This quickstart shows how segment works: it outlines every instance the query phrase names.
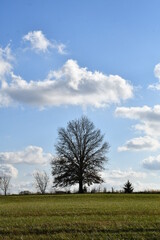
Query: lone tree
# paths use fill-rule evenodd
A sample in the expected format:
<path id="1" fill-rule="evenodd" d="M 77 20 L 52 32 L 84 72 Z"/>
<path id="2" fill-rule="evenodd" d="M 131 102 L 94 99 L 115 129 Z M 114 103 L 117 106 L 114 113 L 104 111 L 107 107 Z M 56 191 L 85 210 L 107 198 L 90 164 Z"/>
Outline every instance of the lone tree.
<path id="1" fill-rule="evenodd" d="M 41 194 L 45 194 L 47 186 L 48 186 L 49 181 L 49 177 L 45 171 L 43 172 L 36 171 L 34 174 L 35 184 L 35 185 L 37 189 L 37 190 L 41 192 Z"/>
<path id="2" fill-rule="evenodd" d="M 134 189 L 132 185 L 132 182 L 131 184 L 129 180 L 125 183 L 123 188 L 125 193 L 132 193 Z"/>
<path id="3" fill-rule="evenodd" d="M 102 183 L 103 181 L 99 173 L 103 169 L 103 165 L 105 161 L 107 161 L 106 153 L 108 152 L 109 146 L 107 142 L 104 142 L 104 135 L 102 135 L 100 130 L 95 128 L 94 124 L 86 117 L 82 117 L 81 119 L 75 120 L 69 122 L 66 129 L 61 127 L 58 131 L 58 138 L 57 143 L 55 147 L 57 155 L 51 162 L 52 168 L 52 174 L 54 177 L 54 187 L 63 187 L 70 186 L 75 184 L 79 184 L 79 194 L 84 192 L 85 185 L 90 185 L 94 183 Z"/>
<path id="4" fill-rule="evenodd" d="M 6 175 L 4 175 L 0 177 L 0 188 L 3 192 L 6 197 L 9 188 L 11 177 Z"/>

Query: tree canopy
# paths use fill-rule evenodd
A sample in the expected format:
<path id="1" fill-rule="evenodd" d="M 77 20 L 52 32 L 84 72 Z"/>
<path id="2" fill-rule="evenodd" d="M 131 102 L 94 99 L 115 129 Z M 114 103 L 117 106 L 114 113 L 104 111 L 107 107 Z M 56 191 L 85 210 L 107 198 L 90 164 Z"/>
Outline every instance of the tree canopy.
<path id="1" fill-rule="evenodd" d="M 70 186 L 75 184 L 79 184 L 79 193 L 83 193 L 85 185 L 90 185 L 94 183 L 102 183 L 103 180 L 99 172 L 104 168 L 104 164 L 107 160 L 106 154 L 109 148 L 109 144 L 104 141 L 104 136 L 99 129 L 96 129 L 93 123 L 86 117 L 82 117 L 79 119 L 73 120 L 68 123 L 66 128 L 60 128 L 58 131 L 58 138 L 57 142 L 55 146 L 56 152 L 56 156 L 51 163 L 52 167 L 52 174 L 54 177 L 54 187 L 63 187 Z"/>

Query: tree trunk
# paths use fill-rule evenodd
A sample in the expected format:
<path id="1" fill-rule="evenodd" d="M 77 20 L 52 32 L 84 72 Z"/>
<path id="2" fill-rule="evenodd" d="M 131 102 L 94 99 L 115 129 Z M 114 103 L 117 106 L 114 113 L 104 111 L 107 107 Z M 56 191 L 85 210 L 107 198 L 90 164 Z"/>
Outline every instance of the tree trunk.
<path id="1" fill-rule="evenodd" d="M 79 193 L 83 193 L 84 192 L 83 189 L 83 183 L 81 179 L 79 182 Z"/>

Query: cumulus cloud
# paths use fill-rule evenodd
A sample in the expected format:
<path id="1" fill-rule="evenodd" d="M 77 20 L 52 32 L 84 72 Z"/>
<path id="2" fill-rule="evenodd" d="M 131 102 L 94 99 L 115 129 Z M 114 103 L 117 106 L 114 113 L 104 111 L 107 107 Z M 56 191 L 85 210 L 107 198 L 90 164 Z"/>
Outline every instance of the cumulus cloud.
<path id="1" fill-rule="evenodd" d="M 144 168 L 151 170 L 160 170 L 160 155 L 156 156 L 151 156 L 143 160 L 142 164 Z"/>
<path id="2" fill-rule="evenodd" d="M 66 52 L 65 50 L 66 46 L 62 43 L 58 43 L 54 41 L 54 42 L 49 41 L 45 36 L 42 31 L 31 31 L 23 37 L 23 40 L 26 41 L 30 42 L 31 46 L 31 48 L 37 52 L 46 52 L 49 48 L 53 48 L 57 49 L 58 53 L 63 54 L 67 53 Z"/>
<path id="3" fill-rule="evenodd" d="M 146 135 L 146 136 L 131 139 L 124 144 L 124 146 L 118 148 L 119 151 L 136 150 L 149 150 L 153 151 L 159 149 L 160 145 L 159 141 L 160 135 L 160 105 L 156 105 L 152 108 L 148 106 L 138 107 L 118 107 L 115 112 L 116 116 L 130 119 L 138 121 L 138 123 L 134 125 L 134 129 Z"/>
<path id="4" fill-rule="evenodd" d="M 51 45 L 50 41 L 48 40 L 42 32 L 43 31 L 34 31 L 32 32 L 28 32 L 28 34 L 26 34 L 23 38 L 24 41 L 29 41 L 31 44 L 32 49 L 39 51 L 40 51 L 44 52 L 48 50 L 48 49 Z"/>
<path id="5" fill-rule="evenodd" d="M 10 100 L 10 101 L 15 102 L 22 104 L 26 104 L 34 106 L 41 108 L 49 106 L 72 105 L 80 105 L 84 107 L 88 106 L 97 107 L 97 108 L 106 106 L 113 103 L 120 103 L 121 100 L 125 100 L 131 98 L 133 95 L 133 87 L 124 79 L 117 75 L 110 75 L 108 76 L 100 72 L 96 71 L 94 72 L 90 71 L 86 68 L 80 67 L 75 60 L 69 59 L 59 70 L 55 71 L 50 71 L 46 79 L 41 81 L 32 81 L 28 82 L 20 77 L 11 72 L 12 81 L 0 90 L 0 93 L 6 94 Z"/>
<path id="6" fill-rule="evenodd" d="M 121 117 L 137 120 L 140 122 L 134 126 L 135 129 L 141 131 L 147 135 L 148 135 L 155 138 L 160 137 L 160 105 L 156 105 L 152 108 L 147 106 L 139 107 L 129 107 L 131 108 L 125 107 L 118 107 L 115 112 L 116 116 Z"/>
<path id="7" fill-rule="evenodd" d="M 151 121 L 158 122 L 160 118 L 160 105 L 156 105 L 152 108 L 148 106 L 144 105 L 146 106 L 140 107 L 118 107 L 115 112 L 117 116 L 133 119 L 137 119 L 143 121 Z"/>
<path id="8" fill-rule="evenodd" d="M 126 151 L 141 151 L 143 150 L 154 151 L 160 148 L 160 144 L 158 140 L 156 139 L 154 139 L 148 136 L 143 136 L 145 137 L 139 137 L 131 139 L 124 144 L 123 146 L 119 147 L 118 146 L 118 150 L 119 152 Z"/>
<path id="9" fill-rule="evenodd" d="M 35 164 L 45 164 L 49 162 L 52 158 L 52 155 L 49 153 L 44 153 L 43 149 L 41 147 L 33 146 L 27 146 L 23 151 L 11 152 L 0 152 L 0 161 L 4 163 L 13 163 L 11 164 L 18 163 Z"/>
<path id="10" fill-rule="evenodd" d="M 0 176 L 7 176 L 15 178 L 18 176 L 18 170 L 10 164 L 0 164 Z"/>
<path id="11" fill-rule="evenodd" d="M 148 89 L 149 88 L 155 90 L 160 90 L 160 63 L 159 63 L 155 66 L 154 70 L 154 74 L 157 79 L 158 77 L 158 83 L 153 84 L 149 85 Z"/>

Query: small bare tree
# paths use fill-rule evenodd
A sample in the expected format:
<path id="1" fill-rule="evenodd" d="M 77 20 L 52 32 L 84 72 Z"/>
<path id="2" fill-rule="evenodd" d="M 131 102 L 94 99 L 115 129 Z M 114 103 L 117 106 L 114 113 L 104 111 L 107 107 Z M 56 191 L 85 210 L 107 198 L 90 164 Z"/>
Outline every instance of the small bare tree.
<path id="1" fill-rule="evenodd" d="M 2 176 L 0 178 L 0 188 L 3 192 L 6 197 L 9 188 L 11 177 L 6 175 Z"/>
<path id="2" fill-rule="evenodd" d="M 47 186 L 48 186 L 49 181 L 49 177 L 45 171 L 42 172 L 38 171 L 35 173 L 34 174 L 35 184 L 38 191 L 39 191 L 43 194 L 45 194 Z"/>

